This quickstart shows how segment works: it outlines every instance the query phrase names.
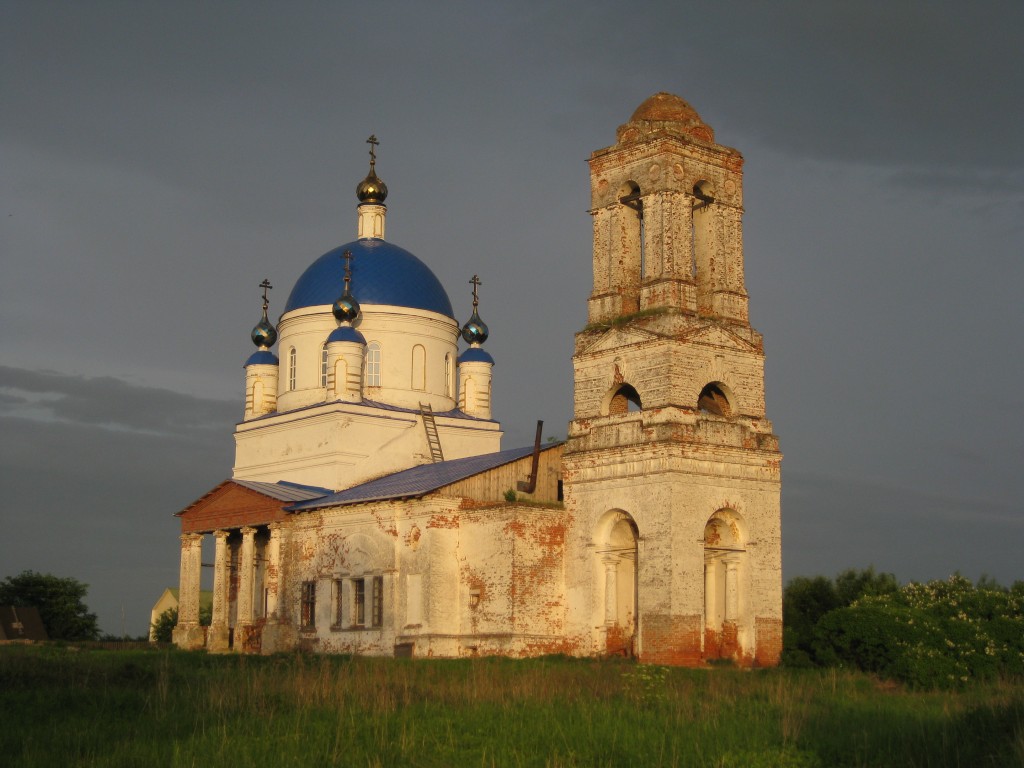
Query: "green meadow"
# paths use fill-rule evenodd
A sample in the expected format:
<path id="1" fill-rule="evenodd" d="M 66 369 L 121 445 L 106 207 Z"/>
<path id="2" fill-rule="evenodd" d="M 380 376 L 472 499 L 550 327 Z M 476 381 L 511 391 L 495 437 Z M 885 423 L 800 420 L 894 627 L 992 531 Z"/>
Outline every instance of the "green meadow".
<path id="1" fill-rule="evenodd" d="M 291 655 L 266 657 L 222 656 L 166 650 L 110 651 L 55 646 L 0 646 L 0 763 L 7 766 L 691 766 L 718 768 L 941 767 L 1024 766 L 1024 681 L 998 680 L 951 691 L 914 691 L 858 673 L 822 669 L 744 671 L 726 667 L 692 670 L 645 666 L 619 660 L 533 659 L 411 660 Z"/>

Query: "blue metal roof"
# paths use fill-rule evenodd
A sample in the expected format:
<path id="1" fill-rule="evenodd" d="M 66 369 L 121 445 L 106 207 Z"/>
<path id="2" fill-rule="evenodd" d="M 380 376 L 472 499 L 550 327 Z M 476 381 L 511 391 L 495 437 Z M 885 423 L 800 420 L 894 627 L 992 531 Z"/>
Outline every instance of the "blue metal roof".
<path id="1" fill-rule="evenodd" d="M 332 489 L 299 484 L 286 481 L 279 481 L 275 483 L 252 481 L 233 479 L 232 482 L 267 496 L 283 501 L 302 501 L 319 498 L 332 493 Z"/>
<path id="2" fill-rule="evenodd" d="M 458 359 L 458 363 L 471 362 L 483 362 L 493 365 L 495 360 L 483 349 L 479 347 L 471 347 L 464 352 Z"/>
<path id="3" fill-rule="evenodd" d="M 251 365 L 263 364 L 278 365 L 279 361 L 278 357 L 272 352 L 268 350 L 257 350 L 248 358 L 244 364 L 244 367 Z"/>
<path id="4" fill-rule="evenodd" d="M 285 508 L 288 512 L 406 497 L 418 497 L 477 474 L 531 455 L 533 451 L 533 445 L 487 454 L 422 465 L 385 476 L 321 498 L 297 503 Z M 547 450 L 562 443 L 544 445 L 541 450 Z"/>
<path id="5" fill-rule="evenodd" d="M 352 293 L 361 304 L 398 306 L 432 311 L 454 318 L 451 302 L 441 283 L 428 267 L 413 254 L 384 240 L 364 238 L 335 248 L 317 259 L 300 277 L 293 288 L 284 309 L 285 313 L 299 308 L 332 304 L 341 294 L 344 288 L 344 268 L 342 254 L 347 250 L 352 252 Z"/>
<path id="6" fill-rule="evenodd" d="M 336 342 L 354 342 L 365 345 L 366 343 L 364 336 L 352 326 L 343 325 L 336 328 L 327 338 L 327 343 Z"/>

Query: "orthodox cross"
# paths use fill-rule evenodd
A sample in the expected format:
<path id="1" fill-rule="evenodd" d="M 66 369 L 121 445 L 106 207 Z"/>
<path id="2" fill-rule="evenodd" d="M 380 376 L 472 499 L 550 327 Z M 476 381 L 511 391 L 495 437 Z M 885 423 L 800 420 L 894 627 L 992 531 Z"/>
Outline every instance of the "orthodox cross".
<path id="1" fill-rule="evenodd" d="M 371 161 L 371 170 L 375 167 L 375 149 L 380 143 L 375 135 L 371 135 L 366 142 L 371 145 L 369 150 Z"/>
<path id="2" fill-rule="evenodd" d="M 482 283 L 479 278 L 475 273 L 469 283 L 473 285 L 473 304 L 474 312 L 478 307 L 478 288 Z"/>
<path id="3" fill-rule="evenodd" d="M 345 264 L 344 269 L 344 283 L 345 287 L 344 294 L 350 294 L 350 285 L 352 272 L 351 267 L 351 262 L 353 255 L 350 250 L 345 250 L 341 257 L 343 259 Z"/>
<path id="4" fill-rule="evenodd" d="M 267 291 L 273 287 L 270 283 L 269 280 L 265 278 L 259 286 L 259 287 L 263 289 L 263 311 L 265 316 L 269 305 L 269 303 Z"/>

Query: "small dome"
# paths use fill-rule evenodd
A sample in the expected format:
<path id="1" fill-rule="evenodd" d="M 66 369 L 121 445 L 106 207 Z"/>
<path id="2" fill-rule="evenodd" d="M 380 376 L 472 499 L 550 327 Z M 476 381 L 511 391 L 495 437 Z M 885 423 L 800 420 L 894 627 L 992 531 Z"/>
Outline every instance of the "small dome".
<path id="1" fill-rule="evenodd" d="M 253 329 L 251 333 L 251 339 L 256 346 L 262 348 L 269 348 L 277 341 L 277 331 L 264 314 L 263 318 Z"/>
<path id="2" fill-rule="evenodd" d="M 339 323 L 347 322 L 352 324 L 358 316 L 360 311 L 360 306 L 357 300 L 347 290 L 343 295 L 336 300 L 332 308 L 332 313 Z"/>
<path id="3" fill-rule="evenodd" d="M 358 199 L 361 204 L 383 204 L 387 196 L 388 192 L 386 185 L 375 173 L 372 169 L 363 181 L 359 183 L 356 190 Z"/>
<path id="4" fill-rule="evenodd" d="M 279 365 L 278 357 L 272 352 L 268 350 L 261 349 L 256 351 L 248 358 L 244 364 L 245 368 L 251 365 Z"/>
<path id="5" fill-rule="evenodd" d="M 489 329 L 479 316 L 478 312 L 475 309 L 470 319 L 463 327 L 461 332 L 464 340 L 468 343 L 472 344 L 474 343 L 481 344 L 486 341 L 489 335 Z"/>
<path id="6" fill-rule="evenodd" d="M 619 141 L 628 140 L 639 136 L 636 129 L 645 132 L 660 129 L 675 133 L 681 133 L 701 141 L 714 143 L 714 133 L 712 128 L 704 123 L 694 108 L 682 98 L 666 92 L 659 92 L 646 99 L 634 112 L 628 123 L 618 129 Z"/>
<path id="7" fill-rule="evenodd" d="M 347 325 L 337 327 L 328 337 L 327 343 L 340 342 L 354 342 L 362 345 L 366 344 L 364 336 L 357 330 L 351 326 Z"/>
<path id="8" fill-rule="evenodd" d="M 473 362 L 481 362 L 493 365 L 494 361 L 489 353 L 480 347 L 472 347 L 459 356 L 458 361 L 459 364 Z"/>
<path id="9" fill-rule="evenodd" d="M 387 305 L 426 310 L 450 317 L 454 315 L 449 297 L 438 279 L 428 267 L 413 254 L 384 240 L 365 238 L 338 247 L 321 256 L 301 275 L 292 290 L 284 308 L 284 314 L 300 308 L 325 305 L 330 307 L 344 290 L 344 268 L 341 256 L 346 250 L 351 251 L 353 284 L 358 292 L 362 306 Z"/>

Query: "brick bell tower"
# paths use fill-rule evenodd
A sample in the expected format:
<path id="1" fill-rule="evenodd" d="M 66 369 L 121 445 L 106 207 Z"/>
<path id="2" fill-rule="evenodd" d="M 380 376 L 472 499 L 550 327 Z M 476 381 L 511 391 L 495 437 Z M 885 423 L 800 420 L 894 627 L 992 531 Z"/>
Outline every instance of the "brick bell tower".
<path id="1" fill-rule="evenodd" d="M 776 665 L 781 649 L 780 451 L 765 411 L 762 336 L 749 325 L 742 242 L 742 155 L 714 141 L 714 132 L 682 98 L 660 92 L 645 101 L 617 132 L 617 143 L 590 155 L 594 288 L 588 302 L 588 325 L 576 335 L 574 359 L 574 411 L 564 458 L 566 507 L 572 520 L 566 541 L 567 620 L 572 643 L 583 652 L 631 654 L 652 663 L 695 665 L 709 659 L 732 658 L 745 665 Z"/>

